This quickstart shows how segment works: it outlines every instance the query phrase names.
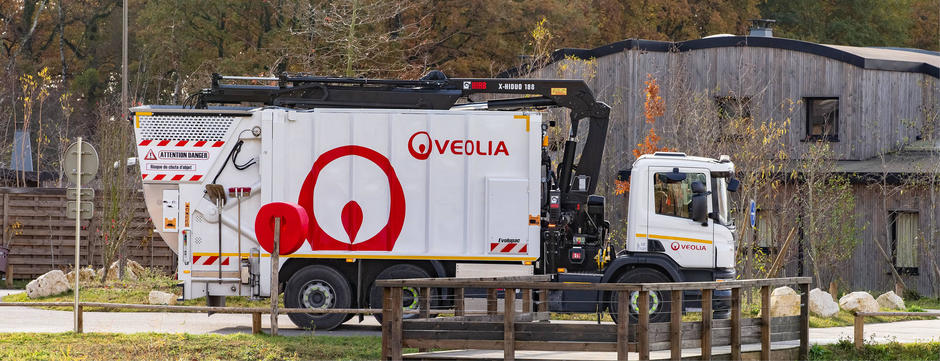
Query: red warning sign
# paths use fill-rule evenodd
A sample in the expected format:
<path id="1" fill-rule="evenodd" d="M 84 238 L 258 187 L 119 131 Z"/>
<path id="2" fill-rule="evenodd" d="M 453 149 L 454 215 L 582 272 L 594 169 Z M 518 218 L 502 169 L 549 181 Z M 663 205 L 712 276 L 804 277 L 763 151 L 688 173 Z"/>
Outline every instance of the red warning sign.
<path id="1" fill-rule="evenodd" d="M 152 149 L 150 149 L 144 159 L 147 160 L 157 160 L 157 158 Z"/>

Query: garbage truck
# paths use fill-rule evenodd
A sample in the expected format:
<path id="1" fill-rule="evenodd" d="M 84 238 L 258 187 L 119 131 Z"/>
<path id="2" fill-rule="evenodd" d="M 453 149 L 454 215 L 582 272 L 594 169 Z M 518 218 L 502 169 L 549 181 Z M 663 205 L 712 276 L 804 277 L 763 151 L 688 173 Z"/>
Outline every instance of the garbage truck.
<path id="1" fill-rule="evenodd" d="M 711 159 L 664 152 L 639 157 L 630 169 L 617 175 L 631 183 L 626 238 L 615 242 L 610 239 L 606 197 L 596 194 L 610 113 L 583 80 L 475 78 L 449 78 L 436 70 L 417 80 L 316 77 L 284 74 L 276 77 L 213 76 L 210 86 L 178 105 L 143 105 L 131 109 L 144 196 L 157 232 L 178 257 L 177 275 L 184 299 L 206 298 L 208 305 L 223 305 L 226 296 L 271 297 L 271 252 L 257 238 L 253 223 L 262 205 L 286 201 L 303 207 L 309 220 L 300 243 L 279 259 L 278 274 L 287 308 L 381 308 L 381 291 L 373 285 L 380 279 L 551 274 L 557 282 L 657 282 L 710 281 L 734 278 L 735 232 L 729 214 L 728 192 L 737 189 L 733 164 L 727 156 Z M 618 312 L 610 294 L 591 292 L 552 293 L 550 305 L 553 311 Z M 353 317 L 348 314 L 291 314 L 291 321 L 303 328 L 332 329 Z M 669 320 L 669 293 L 651 293 L 651 322 Z M 541 112 L 554 107 L 566 110 L 571 122 L 553 122 Z M 445 290 L 434 290 L 432 307 L 446 307 L 451 296 Z M 403 308 L 419 308 L 415 291 L 405 291 Z M 549 141 L 549 131 L 558 126 L 565 135 L 560 145 Z M 716 318 L 730 309 L 716 292 Z M 695 308 L 695 294 L 689 294 L 683 308 Z M 634 294 L 631 314 L 637 313 Z"/>

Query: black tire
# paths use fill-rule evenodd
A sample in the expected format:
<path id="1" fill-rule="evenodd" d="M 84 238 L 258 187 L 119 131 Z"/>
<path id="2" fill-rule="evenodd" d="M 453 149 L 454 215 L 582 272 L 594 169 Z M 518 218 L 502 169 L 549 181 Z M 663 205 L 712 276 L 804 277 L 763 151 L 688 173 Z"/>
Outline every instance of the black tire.
<path id="1" fill-rule="evenodd" d="M 312 265 L 303 268 L 295 273 L 287 283 L 285 291 L 285 306 L 289 308 L 350 308 L 352 299 L 351 290 L 348 282 L 343 275 L 330 266 Z M 330 330 L 340 325 L 347 320 L 347 314 L 308 314 L 292 313 L 288 316 L 294 324 L 305 329 Z"/>
<path id="2" fill-rule="evenodd" d="M 649 323 L 669 322 L 670 318 L 671 304 L 670 300 L 671 296 L 670 292 L 664 292 L 650 291 L 650 312 Z M 669 278 L 658 271 L 648 268 L 637 268 L 626 272 L 620 276 L 616 283 L 659 283 L 672 282 Z M 638 292 L 632 292 L 630 298 L 630 322 L 635 324 L 638 320 L 638 310 L 637 306 Z M 609 298 L 609 308 L 611 316 L 616 322 L 618 318 L 618 310 L 617 293 L 611 292 Z"/>
<path id="3" fill-rule="evenodd" d="M 393 279 L 431 278 L 431 276 L 423 269 L 417 266 L 410 264 L 398 264 L 384 269 L 376 278 L 376 280 Z M 403 291 L 402 300 L 404 310 L 419 310 L 419 290 L 407 286 Z M 370 308 L 382 308 L 383 291 L 382 288 L 376 287 L 374 281 L 370 288 L 370 295 L 369 300 Z M 431 304 L 432 308 L 435 306 L 438 293 L 436 288 L 431 288 L 430 292 Z M 419 314 L 403 314 L 403 319 L 411 319 L 419 317 Z M 373 315 L 378 322 L 382 323 L 382 316 L 380 312 Z"/>

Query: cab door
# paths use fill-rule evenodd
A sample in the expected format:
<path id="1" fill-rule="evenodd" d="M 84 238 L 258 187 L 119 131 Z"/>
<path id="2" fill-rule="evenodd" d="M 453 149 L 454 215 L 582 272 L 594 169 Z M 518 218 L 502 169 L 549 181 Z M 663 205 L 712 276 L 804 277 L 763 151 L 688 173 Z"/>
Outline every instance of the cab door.
<path id="1" fill-rule="evenodd" d="M 682 267 L 693 268 L 715 268 L 715 250 L 713 242 L 714 223 L 709 218 L 705 223 L 693 221 L 691 204 L 693 195 L 692 182 L 702 182 L 706 189 L 711 189 L 708 169 L 700 168 L 651 167 L 649 175 L 648 204 L 648 227 L 646 236 L 648 240 L 649 251 L 657 250 L 666 253 Z M 709 213 L 713 211 L 711 202 L 706 202 Z M 657 242 L 662 245 L 661 249 L 656 246 Z"/>

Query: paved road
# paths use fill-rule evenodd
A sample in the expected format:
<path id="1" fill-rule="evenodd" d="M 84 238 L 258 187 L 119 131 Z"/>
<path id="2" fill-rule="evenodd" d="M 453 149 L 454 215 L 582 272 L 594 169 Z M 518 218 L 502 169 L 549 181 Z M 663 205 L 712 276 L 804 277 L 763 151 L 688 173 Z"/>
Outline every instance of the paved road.
<path id="1" fill-rule="evenodd" d="M 127 333 L 149 332 L 206 334 L 211 333 L 226 334 L 251 332 L 251 316 L 238 314 L 217 314 L 210 316 L 203 314 L 183 313 L 135 312 L 84 312 L 84 332 L 104 332 Z M 57 311 L 28 307 L 1 307 L 0 312 L 0 332 L 64 332 L 73 330 L 73 313 L 69 311 Z M 297 328 L 287 316 L 280 316 L 278 320 L 279 330 L 282 335 L 296 335 L 309 334 L 339 336 L 381 336 L 380 324 L 371 316 L 366 316 L 361 325 L 355 318 L 339 328 L 329 331 L 310 331 Z M 270 326 L 270 315 L 265 315 L 262 319 L 262 327 L 267 330 Z M 0 297 L 22 291 L 0 290 Z"/>
<path id="2" fill-rule="evenodd" d="M 84 312 L 85 332 L 109 332 L 126 333 L 149 332 L 184 333 L 200 334 L 217 333 L 251 333 L 251 315 L 217 314 L 210 316 L 189 313 L 113 312 Z M 54 311 L 28 307 L 4 307 L 0 313 L 0 332 L 63 332 L 72 330 L 73 314 L 68 311 Z M 940 319 L 874 324 L 866 324 L 865 329 L 866 340 L 873 340 L 877 342 L 917 342 L 940 341 Z M 356 317 L 337 329 L 330 331 L 311 331 L 299 329 L 291 323 L 287 316 L 280 316 L 278 321 L 282 334 L 287 335 L 309 334 L 341 336 L 354 335 L 367 335 L 380 336 L 380 325 L 369 315 L 360 324 Z M 841 339 L 851 339 L 854 334 L 853 327 L 834 327 L 810 329 L 810 342 L 823 344 L 837 342 Z M 22 291 L 0 290 L 0 297 Z M 263 328 L 268 328 L 270 316 L 262 317 Z"/>

